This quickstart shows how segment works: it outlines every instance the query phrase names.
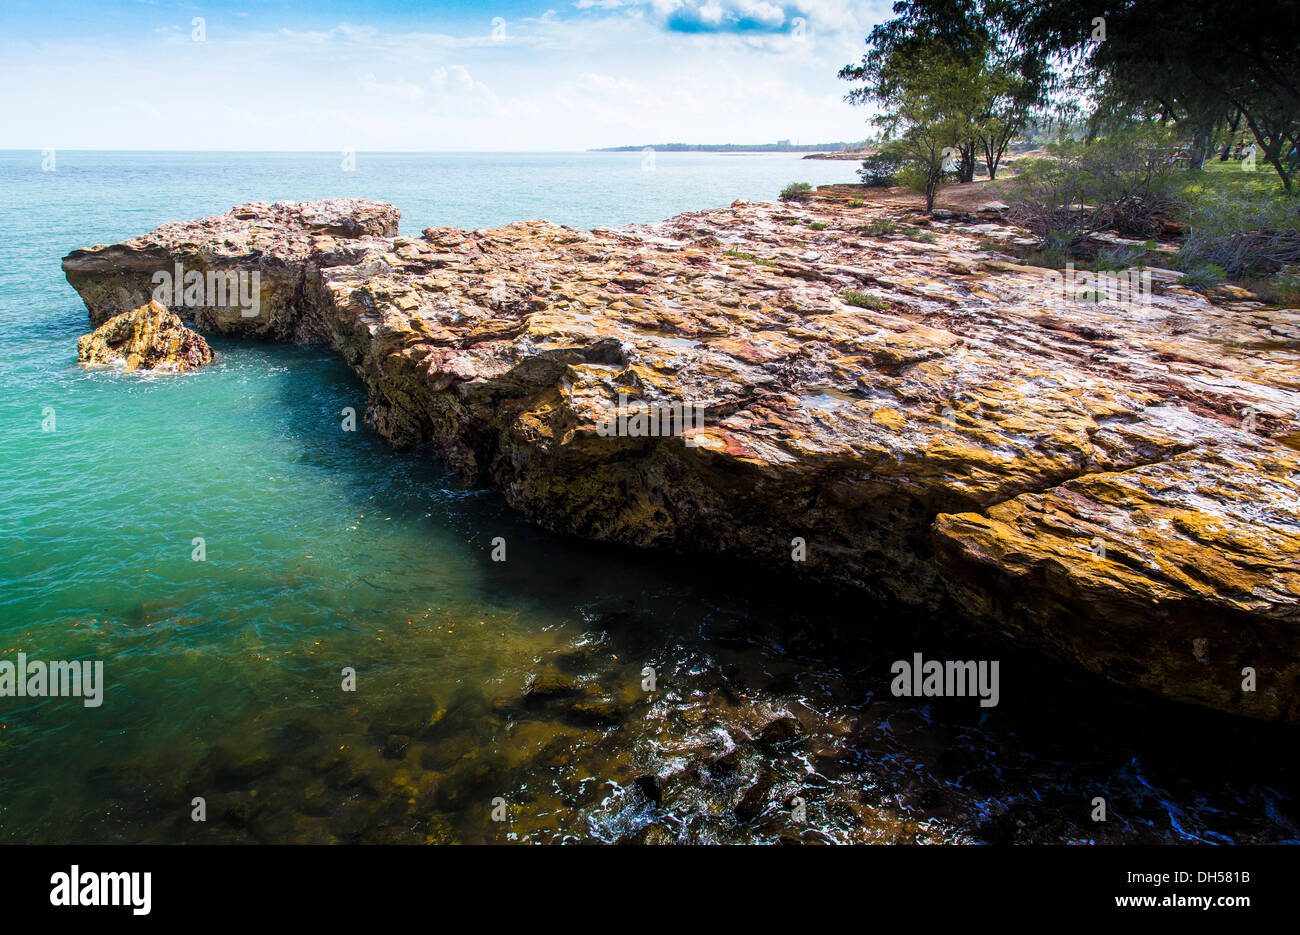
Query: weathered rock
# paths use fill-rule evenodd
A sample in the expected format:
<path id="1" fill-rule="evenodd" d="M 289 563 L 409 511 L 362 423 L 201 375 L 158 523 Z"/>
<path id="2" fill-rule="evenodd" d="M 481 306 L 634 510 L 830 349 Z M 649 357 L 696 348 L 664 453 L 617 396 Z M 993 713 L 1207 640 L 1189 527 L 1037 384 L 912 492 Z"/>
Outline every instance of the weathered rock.
<path id="1" fill-rule="evenodd" d="M 78 340 L 78 359 L 83 364 L 113 366 L 128 370 L 167 370 L 180 372 L 191 370 L 211 362 L 216 356 L 201 335 L 186 327 L 176 315 L 157 302 L 150 302 L 131 311 L 116 315 Z"/>
<path id="2" fill-rule="evenodd" d="M 397 234 L 400 213 L 390 204 L 350 199 L 331 199 L 314 202 L 256 202 L 239 206 L 225 214 L 186 224 L 172 223 L 123 244 L 102 245 L 74 251 L 62 260 L 65 276 L 86 302 L 93 325 L 145 304 L 157 295 L 163 276 L 183 290 L 199 276 L 203 285 L 187 301 L 165 303 L 204 332 L 323 342 L 329 333 L 297 297 L 307 267 L 319 268 L 356 263 L 370 249 L 381 247 Z M 257 272 L 256 314 L 249 315 L 234 292 L 238 285 L 228 280 L 228 274 Z"/>
<path id="3" fill-rule="evenodd" d="M 1300 582 L 1300 530 L 1295 523 L 1300 496 L 1300 459 L 1284 448 L 1245 445 L 1211 447 L 1128 470 L 1084 475 L 1042 493 L 1024 494 L 976 514 L 938 516 L 934 533 L 948 581 L 967 609 L 1007 629 L 1015 638 L 1113 678 L 1242 713 L 1300 718 L 1300 696 L 1287 688 L 1300 685 L 1300 658 L 1295 651 Z M 1253 691 L 1242 691 L 1246 667 L 1271 675 Z M 1133 646 L 1143 646 L 1143 657 L 1134 659 Z"/>
<path id="4" fill-rule="evenodd" d="M 978 219 L 934 219 L 925 232 L 866 238 L 859 231 L 883 209 L 853 207 L 853 187 L 836 187 L 802 203 L 752 204 L 686 214 L 655 224 L 582 232 L 537 220 L 485 231 L 429 229 L 419 238 L 393 237 L 397 210 L 371 202 L 255 205 L 65 258 L 68 277 L 98 321 L 146 288 L 155 267 L 182 259 L 262 272 L 264 322 L 200 307 L 193 316 L 201 329 L 328 342 L 340 351 L 371 391 L 367 421 L 398 447 L 427 443 L 469 479 L 499 487 L 509 503 L 551 529 L 640 546 L 727 553 L 988 627 L 1122 683 L 1257 717 L 1296 720 L 1300 690 L 1300 515 L 1293 419 L 1300 410 L 1300 313 L 1244 301 L 1220 306 L 1160 275 L 1148 302 L 1089 301 L 984 248 L 990 229 L 1016 231 Z M 704 414 L 679 437 L 610 435 L 600 430 L 623 391 L 631 408 L 694 403 Z M 1258 691 L 1240 691 L 1245 666 L 1256 668 Z M 1102 562 L 1088 550 L 1096 536 L 1110 544 Z"/>

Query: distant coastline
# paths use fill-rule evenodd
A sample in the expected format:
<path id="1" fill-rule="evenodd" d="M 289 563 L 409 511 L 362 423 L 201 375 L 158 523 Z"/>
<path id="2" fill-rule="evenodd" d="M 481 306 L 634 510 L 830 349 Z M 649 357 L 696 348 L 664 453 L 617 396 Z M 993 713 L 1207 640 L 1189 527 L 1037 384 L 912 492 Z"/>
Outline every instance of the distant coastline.
<path id="1" fill-rule="evenodd" d="M 653 144 L 588 149 L 588 152 L 631 152 L 651 149 L 657 152 L 791 152 L 822 153 L 843 152 L 857 146 L 857 143 L 836 142 L 813 144 L 796 144 L 786 140 L 772 143 L 756 144 L 695 144 L 675 143 Z"/>

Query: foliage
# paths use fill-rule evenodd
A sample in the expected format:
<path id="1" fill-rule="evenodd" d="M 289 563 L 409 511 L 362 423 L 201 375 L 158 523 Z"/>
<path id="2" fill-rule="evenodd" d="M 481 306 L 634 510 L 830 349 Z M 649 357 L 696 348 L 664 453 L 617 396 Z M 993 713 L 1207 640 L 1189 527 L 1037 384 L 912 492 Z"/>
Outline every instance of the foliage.
<path id="1" fill-rule="evenodd" d="M 1202 264 L 1191 267 L 1185 271 L 1181 279 L 1182 284 L 1192 288 L 1208 289 L 1221 283 L 1226 276 L 1225 269 L 1215 264 Z"/>
<path id="2" fill-rule="evenodd" d="M 914 0 L 894 4 L 896 18 L 876 26 L 868 38 L 868 51 L 859 65 L 844 66 L 838 76 L 857 85 L 845 98 L 852 104 L 880 104 L 884 114 L 875 121 L 885 129 L 885 138 L 906 138 L 919 132 L 944 137 L 944 172 L 951 172 L 960 183 L 974 178 L 977 157 L 982 155 L 989 178 L 995 178 L 1004 153 L 1043 94 L 1042 71 L 1033 58 L 1015 58 L 983 12 L 984 0 Z M 866 184 L 888 184 L 882 180 L 898 175 L 866 166 Z M 926 127 L 915 120 L 918 115 L 943 126 Z"/>
<path id="3" fill-rule="evenodd" d="M 889 152 L 879 151 L 865 158 L 858 172 L 861 182 L 869 187 L 885 187 L 897 185 L 897 175 L 902 165 L 897 154 Z"/>
<path id="4" fill-rule="evenodd" d="M 1087 98 L 1093 104 L 1089 120 L 1090 135 L 1107 132 L 1108 125 L 1149 115 L 1180 124 L 1189 141 L 1188 160 L 1193 169 L 1200 167 L 1218 127 L 1229 125 L 1233 134 L 1244 124 L 1259 145 L 1261 160 L 1272 166 L 1286 191 L 1292 190 L 1298 161 L 1294 155 L 1300 132 L 1300 1 L 1280 0 L 1265 7 L 1227 3 L 1189 4 L 1182 0 L 1094 0 L 1083 18 L 1076 0 L 987 0 L 985 8 L 994 29 L 1008 37 L 1016 53 L 1053 66 L 1050 82 L 1061 97 Z M 928 6 L 933 0 L 906 0 L 901 7 Z M 1096 34 L 1097 22 L 1106 30 L 1102 42 Z"/>
<path id="5" fill-rule="evenodd" d="M 897 226 L 894 222 L 886 218 L 876 218 L 859 229 L 859 233 L 864 236 L 873 237 L 885 236 L 896 232 Z"/>
<path id="6" fill-rule="evenodd" d="M 1195 270 L 1211 266 L 1234 278 L 1253 273 L 1273 273 L 1300 261 L 1300 198 L 1229 199 L 1225 196 L 1219 203 L 1204 201 L 1196 205 L 1189 220 L 1189 232 L 1178 254 L 1178 264 L 1185 270 Z"/>
<path id="7" fill-rule="evenodd" d="M 1114 135 L 1087 145 L 1071 141 L 1050 145 L 1051 159 L 1025 161 L 1021 173 L 1007 185 L 1008 218 L 1036 235 L 1043 250 L 1054 247 L 1068 250 L 1099 230 L 1113 229 L 1124 235 L 1147 238 L 1159 232 L 1169 217 L 1181 211 L 1175 167 L 1167 132 L 1155 127 L 1145 127 Z"/>
<path id="8" fill-rule="evenodd" d="M 726 256 L 751 262 L 757 265 L 771 267 L 777 265 L 773 261 L 757 257 L 753 254 L 733 249 L 729 249 L 724 252 Z"/>
<path id="9" fill-rule="evenodd" d="M 876 296 L 852 290 L 846 290 L 839 293 L 838 298 L 850 305 L 880 311 L 886 310 L 890 307 L 888 302 Z"/>
<path id="10" fill-rule="evenodd" d="M 782 201 L 797 201 L 805 199 L 812 189 L 811 184 L 804 182 L 792 182 L 783 188 L 779 196 Z"/>

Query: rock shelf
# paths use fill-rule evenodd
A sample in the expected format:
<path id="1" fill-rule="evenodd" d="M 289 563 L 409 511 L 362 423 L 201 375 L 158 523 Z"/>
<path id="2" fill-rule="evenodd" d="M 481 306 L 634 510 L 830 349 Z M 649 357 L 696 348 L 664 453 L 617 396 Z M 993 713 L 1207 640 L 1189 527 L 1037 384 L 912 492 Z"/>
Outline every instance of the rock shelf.
<path id="1" fill-rule="evenodd" d="M 798 203 L 741 203 L 649 224 L 584 232 L 537 220 L 481 231 L 435 228 L 404 238 L 393 205 L 357 200 L 242 205 L 221 216 L 166 226 L 129 242 L 74 251 L 62 263 L 96 325 L 151 301 L 154 273 L 173 268 L 260 273 L 259 314 L 222 306 L 173 307 L 203 332 L 331 344 L 369 388 L 368 423 L 399 448 L 427 444 L 472 482 L 498 487 L 511 505 L 552 530 L 635 546 L 732 555 L 987 629 L 1122 684 L 1247 716 L 1295 722 L 1300 711 L 1300 315 L 1235 296 L 1212 301 L 1154 269 L 1149 302 L 1088 301 L 998 248 L 1023 235 L 990 213 L 908 220 L 858 201 L 853 186 L 831 186 Z M 681 434 L 644 436 L 597 431 L 623 393 L 634 407 L 699 406 Z"/>

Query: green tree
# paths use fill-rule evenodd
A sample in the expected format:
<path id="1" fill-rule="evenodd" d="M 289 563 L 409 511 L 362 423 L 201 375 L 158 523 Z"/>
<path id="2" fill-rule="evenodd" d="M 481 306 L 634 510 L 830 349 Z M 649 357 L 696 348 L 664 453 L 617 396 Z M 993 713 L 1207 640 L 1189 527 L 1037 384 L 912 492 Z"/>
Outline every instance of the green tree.
<path id="1" fill-rule="evenodd" d="M 1293 187 L 1296 170 L 1294 151 L 1300 136 L 1300 0 L 1275 0 L 1264 6 L 1216 0 L 1188 5 L 1184 0 L 1097 0 L 1083 13 L 1075 0 L 987 0 L 985 9 L 999 34 L 1008 36 L 1016 55 L 1058 65 L 1050 83 L 1058 91 L 1075 92 L 1066 68 L 1095 95 L 1094 126 L 1108 120 L 1157 115 L 1163 122 L 1178 121 L 1187 131 L 1193 168 L 1203 160 L 1216 124 L 1242 119 L 1256 140 L 1264 160 L 1271 164 L 1288 192 Z M 1095 35 L 1098 21 L 1104 26 L 1104 39 Z"/>
<path id="2" fill-rule="evenodd" d="M 889 141 L 883 151 L 901 164 L 900 182 L 925 196 L 926 213 L 932 212 L 936 194 L 950 175 L 960 176 L 962 149 L 976 135 L 970 95 L 972 71 L 979 66 L 942 58 L 931 49 L 919 47 L 896 55 L 892 64 L 907 70 L 907 81 L 892 81 L 884 86 L 884 95 L 880 99 L 885 111 L 874 120 Z"/>
<path id="3" fill-rule="evenodd" d="M 1024 126 L 1032 107 L 1042 96 L 1044 70 L 1031 58 L 1016 59 L 1000 35 L 990 30 L 981 0 L 916 0 L 894 4 L 895 18 L 875 27 L 867 40 L 868 49 L 860 64 L 843 67 L 838 76 L 857 85 L 845 98 L 852 104 L 879 104 L 885 111 L 884 126 L 902 124 L 906 129 L 899 136 L 918 136 L 916 117 L 919 112 L 943 125 L 932 130 L 919 132 L 920 137 L 944 139 L 944 148 L 955 151 L 945 160 L 959 183 L 973 180 L 977 159 L 982 156 L 991 177 L 995 176 L 1008 144 Z"/>

